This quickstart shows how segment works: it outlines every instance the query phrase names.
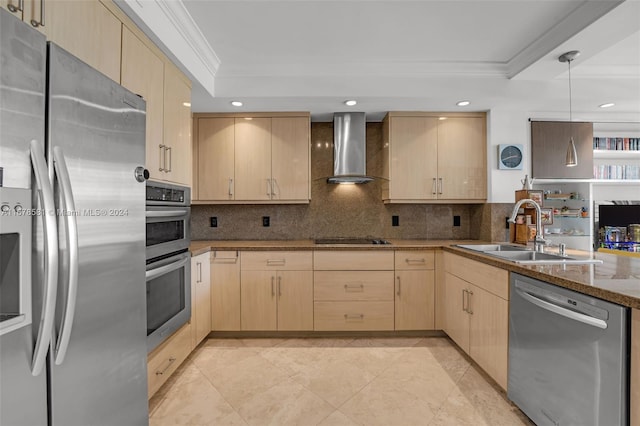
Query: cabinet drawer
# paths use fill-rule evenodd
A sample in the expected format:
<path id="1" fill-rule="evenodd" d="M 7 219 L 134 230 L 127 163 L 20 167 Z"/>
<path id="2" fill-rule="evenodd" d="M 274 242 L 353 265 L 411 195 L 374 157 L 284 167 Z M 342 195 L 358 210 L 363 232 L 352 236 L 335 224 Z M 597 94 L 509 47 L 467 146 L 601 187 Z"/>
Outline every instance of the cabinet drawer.
<path id="1" fill-rule="evenodd" d="M 361 251 L 314 251 L 314 270 L 394 270 L 394 251 L 385 251 L 363 250 Z"/>
<path id="2" fill-rule="evenodd" d="M 385 300 L 394 300 L 394 278 L 393 271 L 316 271 L 314 274 L 314 300 L 324 301 Z"/>
<path id="3" fill-rule="evenodd" d="M 444 253 L 444 257 L 445 271 L 477 286 L 493 294 L 506 300 L 509 300 L 509 280 L 508 271 L 495 267 L 467 258 L 449 253 Z"/>
<path id="4" fill-rule="evenodd" d="M 407 250 L 395 252 L 395 270 L 434 270 L 435 258 L 434 251 L 430 250 L 417 250 L 415 251 Z"/>
<path id="5" fill-rule="evenodd" d="M 148 356 L 148 397 L 151 398 L 154 394 L 176 370 L 187 357 L 190 353 L 192 349 L 191 344 L 191 324 L 186 324 L 165 341 Z"/>
<path id="6" fill-rule="evenodd" d="M 239 262 L 239 251 L 222 251 L 216 250 L 211 252 L 210 257 L 211 255 L 211 263 L 222 264 L 235 264 Z"/>
<path id="7" fill-rule="evenodd" d="M 312 251 L 253 251 L 251 252 L 241 252 L 241 270 L 312 270 Z"/>
<path id="8" fill-rule="evenodd" d="M 350 301 L 348 302 L 314 302 L 314 330 L 319 331 L 349 331 L 372 330 L 393 330 L 394 326 L 394 301 Z"/>

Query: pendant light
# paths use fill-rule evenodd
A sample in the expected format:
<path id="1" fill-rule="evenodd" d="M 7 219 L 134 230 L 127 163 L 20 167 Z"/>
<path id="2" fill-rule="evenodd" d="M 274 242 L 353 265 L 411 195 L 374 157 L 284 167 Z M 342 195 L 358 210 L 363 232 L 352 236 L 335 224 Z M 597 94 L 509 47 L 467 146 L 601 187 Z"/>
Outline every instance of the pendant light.
<path id="1" fill-rule="evenodd" d="M 570 51 L 563 54 L 559 57 L 559 62 L 568 62 L 569 82 L 569 110 L 570 114 L 569 118 L 570 130 L 570 137 L 567 149 L 565 164 L 568 167 L 573 167 L 577 166 L 578 162 L 577 153 L 573 136 L 572 129 L 572 101 L 571 78 L 571 62 L 581 53 L 578 51 Z"/>

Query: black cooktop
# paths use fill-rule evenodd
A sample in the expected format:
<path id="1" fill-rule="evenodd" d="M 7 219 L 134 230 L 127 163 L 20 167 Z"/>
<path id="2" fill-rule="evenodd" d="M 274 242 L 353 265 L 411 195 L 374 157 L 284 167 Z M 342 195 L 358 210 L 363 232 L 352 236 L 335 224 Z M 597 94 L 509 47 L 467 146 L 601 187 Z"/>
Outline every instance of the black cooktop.
<path id="1" fill-rule="evenodd" d="M 315 239 L 314 242 L 316 244 L 321 244 L 332 245 L 336 244 L 355 245 L 368 245 L 375 244 L 388 245 L 392 243 L 384 239 L 380 238 L 321 238 L 319 239 Z"/>

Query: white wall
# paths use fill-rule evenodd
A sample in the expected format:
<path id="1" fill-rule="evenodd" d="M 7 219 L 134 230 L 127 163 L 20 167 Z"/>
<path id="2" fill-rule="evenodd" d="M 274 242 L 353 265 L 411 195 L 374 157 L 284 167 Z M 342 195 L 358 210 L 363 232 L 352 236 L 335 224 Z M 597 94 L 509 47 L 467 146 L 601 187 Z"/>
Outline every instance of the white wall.
<path id="1" fill-rule="evenodd" d="M 537 120 L 562 121 L 568 119 L 567 112 L 543 112 L 521 111 L 497 108 L 490 110 L 487 114 L 487 137 L 488 195 L 487 202 L 494 203 L 514 203 L 514 191 L 522 188 L 521 180 L 527 175 L 531 176 L 531 148 L 529 119 Z M 498 170 L 498 148 L 499 144 L 520 144 L 524 146 L 524 162 L 522 170 Z M 613 112 L 609 113 L 598 112 L 589 113 L 579 112 L 574 114 L 574 121 L 609 122 L 638 122 L 640 118 L 634 114 Z M 629 199 L 626 195 L 627 188 L 613 187 L 613 194 L 618 188 L 625 197 L 615 199 Z"/>
<path id="2" fill-rule="evenodd" d="M 522 188 L 521 180 L 527 175 L 531 176 L 530 136 L 529 113 L 525 111 L 520 111 L 493 109 L 488 113 L 488 124 L 487 128 L 488 136 L 487 148 L 488 182 L 488 203 L 514 203 L 514 191 Z M 498 146 L 502 144 L 520 144 L 524 146 L 523 170 L 498 170 Z"/>

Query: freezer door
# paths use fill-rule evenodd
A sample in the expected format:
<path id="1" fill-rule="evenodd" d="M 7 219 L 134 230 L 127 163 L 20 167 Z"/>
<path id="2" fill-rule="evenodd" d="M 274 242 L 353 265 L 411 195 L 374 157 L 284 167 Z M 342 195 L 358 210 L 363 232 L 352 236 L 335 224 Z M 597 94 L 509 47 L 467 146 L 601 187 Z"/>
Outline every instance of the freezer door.
<path id="1" fill-rule="evenodd" d="M 44 36 L 19 20 L 4 9 L 0 8 L 0 165 L 2 169 L 1 187 L 31 189 L 30 140 L 44 141 L 44 106 L 46 42 Z M 46 372 L 42 371 L 38 376 L 32 376 L 32 363 L 35 339 L 31 321 L 25 318 L 23 326 L 0 336 L 0 425 L 47 425 L 47 399 Z M 14 256 L 20 256 L 19 262 L 23 264 L 23 255 L 27 256 L 26 263 L 30 264 L 29 249 L 24 254 L 23 245 L 31 246 L 30 242 L 22 239 L 12 242 L 11 220 L 3 217 L 0 221 L 0 232 L 7 236 L 0 239 L 0 294 L 3 310 L 6 306 L 8 294 L 6 286 L 13 286 L 16 272 L 24 279 L 30 281 L 29 266 L 17 272 L 11 265 Z M 23 306 L 23 302 L 32 305 L 29 296 L 26 300 L 16 301 L 15 308 L 25 314 L 24 310 L 30 310 L 30 306 Z M 37 316 L 34 324 L 38 325 Z"/>
<path id="2" fill-rule="evenodd" d="M 44 142 L 45 123 L 44 119 L 45 91 L 46 43 L 45 36 L 26 25 L 6 10 L 0 9 L 0 159 L 0 186 L 27 189 L 31 189 L 31 170 L 29 141 L 34 140 Z"/>
<path id="3" fill-rule="evenodd" d="M 145 210 L 145 184 L 136 180 L 135 169 L 145 163 L 145 102 L 60 48 L 49 43 L 49 84 L 47 149 L 50 171 L 57 192 L 60 253 L 59 299 L 52 355 L 65 344 L 60 340 L 62 319 L 67 311 L 75 306 L 73 321 L 64 325 L 72 327 L 65 359 L 50 357 L 51 416 L 53 426 L 96 425 L 142 425 L 148 423 L 146 361 Z M 77 296 L 69 298 L 69 275 L 75 267 L 77 272 Z M 69 234 L 70 224 L 77 227 L 78 255 L 73 255 L 73 240 Z M 69 205 L 64 203 L 65 193 L 72 194 L 76 211 L 67 211 Z M 68 173 L 70 188 L 66 188 L 62 164 L 54 164 L 62 161 Z"/>

